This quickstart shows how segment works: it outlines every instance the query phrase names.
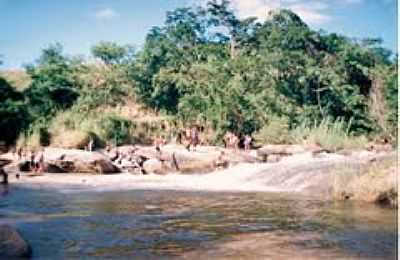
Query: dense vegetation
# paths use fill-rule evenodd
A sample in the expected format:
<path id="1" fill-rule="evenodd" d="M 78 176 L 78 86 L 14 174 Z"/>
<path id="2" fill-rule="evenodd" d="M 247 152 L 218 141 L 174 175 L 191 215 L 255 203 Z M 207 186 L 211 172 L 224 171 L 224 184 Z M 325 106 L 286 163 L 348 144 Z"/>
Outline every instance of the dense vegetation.
<path id="1" fill-rule="evenodd" d="M 229 7 L 229 1 L 209 1 L 206 7 L 182 8 L 167 13 L 165 25 L 151 29 L 141 50 L 136 51 L 130 46 L 123 46 L 110 42 L 102 42 L 92 48 L 92 55 L 98 59 L 98 63 L 89 63 L 84 60 L 65 56 L 59 43 L 44 49 L 40 58 L 25 69 L 32 79 L 29 87 L 20 92 L 15 91 L 5 80 L 0 80 L 0 129 L 9 129 L 1 138 L 8 143 L 14 143 L 19 134 L 23 143 L 35 136 L 38 144 L 59 143 L 60 136 L 80 136 L 78 142 L 83 144 L 89 135 L 96 136 L 99 143 L 109 141 L 116 143 L 133 142 L 148 139 L 160 130 L 160 120 L 143 126 L 140 116 L 152 115 L 173 126 L 168 130 L 173 133 L 181 126 L 197 123 L 205 128 L 209 142 L 219 142 L 227 129 L 239 134 L 253 133 L 262 142 L 293 142 L 309 138 L 314 129 L 325 129 L 325 134 L 336 127 L 346 136 L 382 136 L 394 142 L 397 128 L 397 58 L 389 51 L 381 47 L 381 41 L 376 39 L 353 40 L 337 34 L 311 30 L 295 13 L 288 10 L 281 10 L 269 13 L 271 18 L 260 24 L 255 18 L 239 19 Z M 122 108 L 134 104 L 145 104 L 144 113 L 128 114 L 120 113 Z M 308 134 L 301 136 L 298 129 L 306 129 Z"/>

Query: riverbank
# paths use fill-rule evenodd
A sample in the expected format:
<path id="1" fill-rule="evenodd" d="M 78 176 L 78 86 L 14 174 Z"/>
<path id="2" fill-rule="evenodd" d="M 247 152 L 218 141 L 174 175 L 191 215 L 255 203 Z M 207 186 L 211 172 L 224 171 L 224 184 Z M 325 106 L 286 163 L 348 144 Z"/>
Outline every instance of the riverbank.
<path id="1" fill-rule="evenodd" d="M 365 200 L 369 202 L 389 202 L 390 206 L 397 204 L 393 198 L 393 194 L 397 195 L 396 183 L 398 174 L 396 166 L 396 154 L 384 152 L 377 153 L 364 151 L 350 153 L 346 155 L 330 153 L 323 153 L 316 155 L 311 152 L 305 152 L 283 157 L 277 162 L 264 163 L 260 162 L 238 162 L 225 169 L 218 169 L 209 173 L 193 172 L 189 174 L 183 174 L 177 171 L 162 175 L 153 173 L 144 175 L 130 172 L 104 175 L 83 173 L 45 173 L 38 175 L 32 175 L 28 173 L 24 173 L 17 179 L 13 171 L 10 175 L 10 182 L 14 185 L 31 187 L 41 189 L 55 189 L 68 192 L 87 190 L 93 191 L 134 190 L 142 189 L 147 190 L 223 191 L 253 192 L 257 191 L 266 192 L 281 192 L 298 193 L 330 199 L 344 199 Z M 369 190 L 373 191 L 370 196 L 361 196 L 359 192 L 366 192 L 363 185 L 357 185 L 357 180 L 364 181 L 363 172 L 374 178 L 368 184 Z M 201 154 L 202 158 L 214 158 L 210 152 L 211 148 L 201 148 L 196 154 Z M 378 169 L 379 167 L 388 168 L 385 172 L 375 176 L 371 169 Z M 197 158 L 195 153 L 189 153 L 192 157 Z M 249 156 L 255 152 L 249 152 Z M 351 180 L 353 184 L 349 185 Z M 210 159 L 207 163 L 211 163 Z"/>

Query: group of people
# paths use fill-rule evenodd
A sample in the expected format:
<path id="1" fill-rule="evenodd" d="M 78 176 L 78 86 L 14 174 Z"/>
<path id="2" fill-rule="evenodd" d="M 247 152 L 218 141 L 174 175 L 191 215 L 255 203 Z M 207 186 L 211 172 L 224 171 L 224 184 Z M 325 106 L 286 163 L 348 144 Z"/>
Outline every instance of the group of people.
<path id="1" fill-rule="evenodd" d="M 44 148 L 43 148 L 36 150 L 35 149 L 27 150 L 21 147 L 19 147 L 16 151 L 16 153 L 14 150 L 14 156 L 16 156 L 18 160 L 24 159 L 28 161 L 29 163 L 29 170 L 36 173 L 43 173 L 45 168 L 44 155 Z"/>
<path id="2" fill-rule="evenodd" d="M 225 148 L 234 149 L 236 149 L 235 150 L 239 148 L 239 144 L 241 140 L 240 138 L 233 133 L 229 131 L 228 131 L 225 135 L 223 139 L 225 144 Z M 247 151 L 251 149 L 252 138 L 250 135 L 246 134 L 242 139 L 242 142 L 245 150 Z"/>
<path id="3" fill-rule="evenodd" d="M 177 138 L 177 142 L 184 145 L 188 151 L 196 151 L 197 146 L 201 144 L 199 126 L 193 126 L 184 129 L 178 133 Z M 225 135 L 223 139 L 225 146 L 225 148 L 238 150 L 239 144 L 242 143 L 245 151 L 251 150 L 252 137 L 248 133 L 241 138 L 240 138 L 232 132 L 228 131 Z M 161 147 L 167 143 L 166 139 L 161 135 L 159 135 L 153 139 L 153 144 L 158 152 L 161 148 Z"/>

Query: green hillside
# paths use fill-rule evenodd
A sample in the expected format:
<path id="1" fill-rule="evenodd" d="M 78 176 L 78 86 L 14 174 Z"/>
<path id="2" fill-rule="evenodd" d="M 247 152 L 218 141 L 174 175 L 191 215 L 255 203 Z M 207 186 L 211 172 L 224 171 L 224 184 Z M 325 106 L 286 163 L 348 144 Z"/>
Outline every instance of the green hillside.
<path id="1" fill-rule="evenodd" d="M 38 61 L 26 67 L 27 76 L 23 73 L 14 78 L 9 75 L 0 74 L 5 80 L 0 81 L 1 104 L 0 111 L 0 128 L 12 128 L 9 134 L 0 136 L 5 143 L 34 146 L 49 145 L 80 147 L 93 135 L 99 144 L 148 143 L 156 135 L 173 136 L 185 126 L 196 124 L 202 126 L 204 143 L 220 143 L 225 132 L 229 130 L 239 135 L 252 134 L 261 143 L 325 142 L 327 146 L 340 142 L 335 148 L 340 149 L 349 144 L 358 146 L 370 139 L 386 139 L 395 143 L 397 115 L 397 58 L 389 51 L 383 48 L 379 39 L 353 40 L 338 34 L 314 31 L 294 13 L 288 10 L 278 10 L 270 13 L 270 19 L 262 23 L 253 18 L 239 19 L 230 8 L 228 1 L 210 1 L 206 7 L 183 8 L 168 12 L 165 23 L 150 30 L 141 50 L 111 42 L 101 42 L 92 48 L 92 54 L 97 60 L 96 64 L 64 55 L 61 44 L 54 44 L 44 49 Z M 16 93 L 12 86 L 22 91 Z"/>

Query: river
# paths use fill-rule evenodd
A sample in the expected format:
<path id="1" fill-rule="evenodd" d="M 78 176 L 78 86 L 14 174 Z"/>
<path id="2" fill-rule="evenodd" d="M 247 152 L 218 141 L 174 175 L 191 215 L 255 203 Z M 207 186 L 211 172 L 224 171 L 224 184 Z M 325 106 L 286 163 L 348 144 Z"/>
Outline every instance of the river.
<path id="1" fill-rule="evenodd" d="M 353 202 L 333 202 L 294 193 L 240 192 L 228 192 L 156 190 L 92 191 L 76 189 L 62 190 L 29 188 L 10 185 L 7 190 L 2 190 L 0 201 L 0 222 L 15 225 L 33 248 L 33 259 L 87 258 L 100 257 L 147 259 L 274 259 L 313 258 L 317 259 L 338 258 L 357 258 L 396 259 L 397 221 L 397 211 Z"/>

